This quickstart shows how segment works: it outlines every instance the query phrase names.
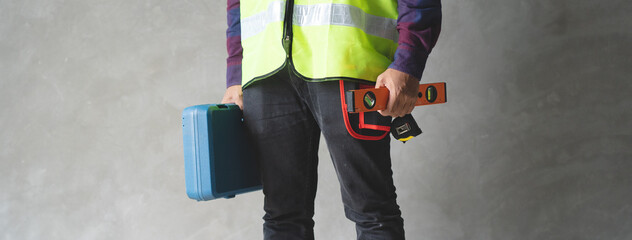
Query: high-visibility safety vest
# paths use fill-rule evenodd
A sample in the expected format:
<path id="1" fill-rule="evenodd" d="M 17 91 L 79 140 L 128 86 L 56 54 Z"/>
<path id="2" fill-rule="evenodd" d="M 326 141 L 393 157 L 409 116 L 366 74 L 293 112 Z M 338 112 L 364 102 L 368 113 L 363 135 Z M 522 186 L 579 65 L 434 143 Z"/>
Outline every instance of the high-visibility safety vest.
<path id="1" fill-rule="evenodd" d="M 309 81 L 319 81 L 349 79 L 375 82 L 378 75 L 385 71 L 391 63 L 397 47 L 398 34 L 396 29 L 397 17 L 397 0 L 289 0 L 285 1 L 271 0 L 240 0 L 241 38 L 243 51 L 242 68 L 242 86 L 246 87 L 253 82 L 270 76 L 289 64 L 293 71 Z"/>

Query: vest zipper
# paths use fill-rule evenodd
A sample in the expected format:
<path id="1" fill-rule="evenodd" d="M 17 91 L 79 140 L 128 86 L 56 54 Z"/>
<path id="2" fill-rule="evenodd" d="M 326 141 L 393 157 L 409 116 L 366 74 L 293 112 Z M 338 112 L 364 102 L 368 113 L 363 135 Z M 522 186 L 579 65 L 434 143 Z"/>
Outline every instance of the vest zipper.
<path id="1" fill-rule="evenodd" d="M 280 67 L 273 71 L 267 74 L 260 76 L 256 77 L 244 84 L 242 84 L 242 88 L 245 88 L 251 84 L 259 80 L 267 78 L 275 74 L 288 65 L 292 66 L 291 54 L 292 32 L 292 20 L 293 12 L 294 0 L 286 0 L 285 10 L 283 24 L 283 35 L 281 41 L 282 41 L 282 45 L 286 53 L 286 59 Z M 295 70 L 292 71 L 296 72 Z"/>
<path id="2" fill-rule="evenodd" d="M 284 20 L 283 42 L 283 46 L 285 50 L 286 54 L 286 58 L 289 59 L 291 58 L 292 36 L 292 24 L 293 12 L 294 0 L 287 0 L 286 2 L 286 6 Z"/>
<path id="3" fill-rule="evenodd" d="M 330 81 L 335 80 L 341 80 L 357 82 L 365 84 L 374 84 L 374 82 L 369 81 L 361 79 L 339 76 L 320 78 L 309 78 L 301 74 L 297 71 L 293 65 L 292 54 L 291 55 L 293 37 L 292 26 L 294 4 L 294 0 L 286 0 L 283 29 L 282 45 L 286 53 L 286 60 L 282 66 L 271 72 L 267 74 L 253 78 L 241 87 L 244 88 L 255 82 L 259 80 L 264 79 L 275 74 L 285 67 L 289 65 L 289 69 L 295 74 L 304 80 L 310 82 Z"/>
<path id="4" fill-rule="evenodd" d="M 281 67 L 273 72 L 260 77 L 254 79 L 261 79 L 270 76 L 285 67 L 289 64 L 289 69 L 297 76 L 308 82 L 317 82 L 331 80 L 344 80 L 357 82 L 367 84 L 374 84 L 374 82 L 369 81 L 361 79 L 352 78 L 339 76 L 339 77 L 312 78 L 309 78 L 299 73 L 295 68 L 293 64 L 292 53 L 293 30 L 292 26 L 293 20 L 294 0 L 286 0 L 283 31 L 282 45 L 286 53 L 286 60 Z"/>

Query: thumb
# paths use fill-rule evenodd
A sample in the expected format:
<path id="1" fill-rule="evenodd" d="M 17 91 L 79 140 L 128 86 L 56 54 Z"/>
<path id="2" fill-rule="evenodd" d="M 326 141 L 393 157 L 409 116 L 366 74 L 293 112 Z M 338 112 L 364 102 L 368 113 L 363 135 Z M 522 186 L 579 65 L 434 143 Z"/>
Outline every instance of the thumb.
<path id="1" fill-rule="evenodd" d="M 385 87 L 385 84 L 383 74 L 380 74 L 377 78 L 375 86 L 375 88 L 378 88 Z"/>

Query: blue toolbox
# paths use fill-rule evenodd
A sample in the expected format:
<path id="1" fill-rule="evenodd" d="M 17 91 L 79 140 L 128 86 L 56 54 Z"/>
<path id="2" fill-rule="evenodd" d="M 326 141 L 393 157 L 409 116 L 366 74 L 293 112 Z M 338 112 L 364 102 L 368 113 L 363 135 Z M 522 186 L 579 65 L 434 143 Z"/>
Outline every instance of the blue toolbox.
<path id="1" fill-rule="evenodd" d="M 185 178 L 187 195 L 192 199 L 200 201 L 221 198 L 231 198 L 238 194 L 254 191 L 261 189 L 260 176 L 257 163 L 254 157 L 253 150 L 247 137 L 242 118 L 242 113 L 239 107 L 233 104 L 207 104 L 188 107 L 182 112 L 183 124 L 183 141 L 185 164 Z"/>

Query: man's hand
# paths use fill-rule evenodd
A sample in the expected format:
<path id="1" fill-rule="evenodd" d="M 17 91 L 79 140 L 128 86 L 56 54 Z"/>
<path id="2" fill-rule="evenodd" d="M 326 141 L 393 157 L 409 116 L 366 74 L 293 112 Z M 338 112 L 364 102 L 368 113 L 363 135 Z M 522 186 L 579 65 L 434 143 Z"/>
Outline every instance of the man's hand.
<path id="1" fill-rule="evenodd" d="M 375 88 L 386 87 L 389 91 L 389 97 L 386 109 L 377 111 L 383 116 L 402 117 L 412 112 L 415 106 L 419 89 L 419 80 L 409 74 L 390 68 L 378 76 Z"/>
<path id="2" fill-rule="evenodd" d="M 234 103 L 240 107 L 243 111 L 243 97 L 241 85 L 234 85 L 229 87 L 228 87 L 222 100 L 221 103 L 225 104 L 226 103 Z"/>

